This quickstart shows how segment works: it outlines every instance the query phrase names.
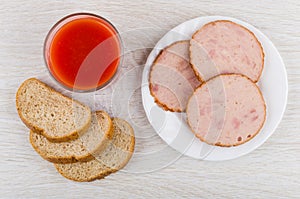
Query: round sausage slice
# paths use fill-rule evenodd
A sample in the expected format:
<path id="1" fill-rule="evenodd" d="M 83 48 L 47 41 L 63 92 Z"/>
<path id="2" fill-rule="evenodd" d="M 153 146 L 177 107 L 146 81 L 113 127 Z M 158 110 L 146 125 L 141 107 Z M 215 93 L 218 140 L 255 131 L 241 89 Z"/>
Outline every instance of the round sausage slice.
<path id="1" fill-rule="evenodd" d="M 187 117 L 188 123 L 191 129 L 200 140 L 212 145 L 222 146 L 226 146 L 226 147 L 239 145 L 248 141 L 254 137 L 259 132 L 263 125 L 266 117 L 266 106 L 261 92 L 257 85 L 248 78 L 241 75 L 234 74 L 230 75 L 219 75 L 202 84 L 199 88 L 197 88 L 189 100 L 187 106 Z"/>
<path id="2" fill-rule="evenodd" d="M 180 112 L 185 111 L 188 99 L 192 94 L 195 88 L 199 86 L 200 82 L 195 75 L 189 63 L 189 41 L 180 41 L 172 44 L 161 51 L 154 62 L 151 68 L 149 80 L 149 84 L 151 95 L 155 98 L 155 102 L 164 109 L 171 111 Z"/>
<path id="3" fill-rule="evenodd" d="M 264 63 L 264 55 L 262 46 L 253 33 L 244 27 L 231 21 L 223 20 L 210 22 L 194 33 L 190 42 L 190 58 L 193 69 L 198 78 L 205 81 L 219 74 L 242 74 L 250 78 L 254 82 L 258 81 L 262 72 Z"/>

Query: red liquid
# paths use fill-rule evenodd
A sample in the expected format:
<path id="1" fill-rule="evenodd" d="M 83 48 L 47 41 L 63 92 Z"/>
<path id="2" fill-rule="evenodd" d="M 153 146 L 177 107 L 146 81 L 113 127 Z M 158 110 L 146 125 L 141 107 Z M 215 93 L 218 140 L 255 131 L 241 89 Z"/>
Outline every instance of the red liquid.
<path id="1" fill-rule="evenodd" d="M 75 19 L 64 24 L 55 34 L 51 42 L 49 50 L 48 66 L 53 76 L 61 83 L 67 87 L 79 90 L 88 90 L 97 88 L 108 82 L 113 76 L 115 74 L 120 61 L 120 41 L 115 30 L 109 23 L 102 19 L 94 17 L 85 17 L 83 18 Z"/>

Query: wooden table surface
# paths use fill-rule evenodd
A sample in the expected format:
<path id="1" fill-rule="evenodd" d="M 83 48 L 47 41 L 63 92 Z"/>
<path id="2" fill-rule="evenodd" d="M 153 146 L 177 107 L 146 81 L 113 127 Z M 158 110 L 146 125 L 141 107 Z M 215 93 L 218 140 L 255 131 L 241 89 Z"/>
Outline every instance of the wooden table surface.
<path id="1" fill-rule="evenodd" d="M 214 0 L 192 1 L 165 1 L 161 0 L 145 1 L 122 0 L 118 1 L 91 0 L 79 1 L 29 1 L 10 0 L 0 2 L 0 94 L 0 198 L 167 198 L 300 198 L 300 97 L 300 2 L 296 0 L 255 1 L 218 1 Z M 289 99 L 284 118 L 275 132 L 261 147 L 249 154 L 235 160 L 219 162 L 202 161 L 182 156 L 165 144 L 149 125 L 142 107 L 140 85 L 143 65 L 151 49 L 160 38 L 171 28 L 185 21 L 196 17 L 210 15 L 218 15 L 229 16 L 243 20 L 255 26 L 268 36 L 278 49 L 285 63 L 288 75 L 289 87 Z M 127 116 L 135 128 L 137 137 L 136 154 L 125 169 L 102 180 L 89 183 L 78 183 L 67 180 L 58 174 L 52 164 L 45 161 L 33 150 L 28 140 L 28 130 L 19 119 L 15 107 L 15 93 L 21 82 L 30 77 L 49 78 L 42 56 L 43 42 L 48 31 L 55 22 L 64 16 L 74 12 L 91 12 L 106 17 L 115 24 L 122 36 L 125 48 L 123 64 L 113 84 L 117 90 L 110 87 L 97 93 L 96 106 L 106 110 L 114 116 Z"/>

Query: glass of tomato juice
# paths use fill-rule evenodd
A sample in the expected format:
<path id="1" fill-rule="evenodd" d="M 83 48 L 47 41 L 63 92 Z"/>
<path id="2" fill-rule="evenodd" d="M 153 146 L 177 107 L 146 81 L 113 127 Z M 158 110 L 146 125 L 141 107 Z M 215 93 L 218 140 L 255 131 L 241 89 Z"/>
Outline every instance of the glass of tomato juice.
<path id="1" fill-rule="evenodd" d="M 49 32 L 45 40 L 44 47 L 44 58 L 48 69 L 53 78 L 67 89 L 79 92 L 90 92 L 102 88 L 109 83 L 116 73 L 121 61 L 121 49 L 122 51 L 121 39 L 117 30 L 109 21 L 102 17 L 88 13 L 74 13 L 63 18 L 54 25 Z"/>

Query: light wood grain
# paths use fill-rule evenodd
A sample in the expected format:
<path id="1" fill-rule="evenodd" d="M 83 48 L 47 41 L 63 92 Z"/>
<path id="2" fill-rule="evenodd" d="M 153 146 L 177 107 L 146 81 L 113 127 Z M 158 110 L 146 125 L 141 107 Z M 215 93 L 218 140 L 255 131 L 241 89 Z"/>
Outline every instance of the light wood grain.
<path id="1" fill-rule="evenodd" d="M 156 198 L 300 198 L 300 192 L 300 113 L 299 109 L 300 105 L 300 2 L 296 0 L 254 1 L 218 1 L 214 0 L 194 1 L 138 1 L 122 0 L 113 2 L 96 0 L 76 1 L 38 1 L 32 0 L 24 1 L 13 0 L 0 2 L 0 89 L 1 93 L 0 104 L 0 198 Z M 168 147 L 157 135 L 150 126 L 143 111 L 139 87 L 141 72 L 147 56 L 154 45 L 169 29 L 189 19 L 207 15 L 221 15 L 234 17 L 253 24 L 270 38 L 278 49 L 286 65 L 289 83 L 289 99 L 284 118 L 276 131 L 264 145 L 248 155 L 231 161 L 219 162 L 200 161 L 184 157 Z M 33 76 L 49 78 L 43 60 L 42 52 L 44 38 L 53 24 L 62 17 L 68 14 L 83 11 L 91 12 L 104 16 L 113 22 L 121 32 L 125 48 L 124 62 L 114 85 L 125 76 L 136 81 L 117 87 L 134 96 L 118 101 L 117 94 L 113 94 L 113 88 L 109 88 L 97 93 L 95 107 L 102 107 L 115 116 L 122 115 L 118 110 L 124 107 L 136 129 L 137 139 L 136 154 L 125 170 L 112 175 L 103 180 L 87 183 L 77 183 L 69 181 L 60 176 L 51 164 L 41 159 L 34 151 L 28 142 L 28 129 L 20 122 L 15 107 L 15 92 L 22 81 Z"/>

